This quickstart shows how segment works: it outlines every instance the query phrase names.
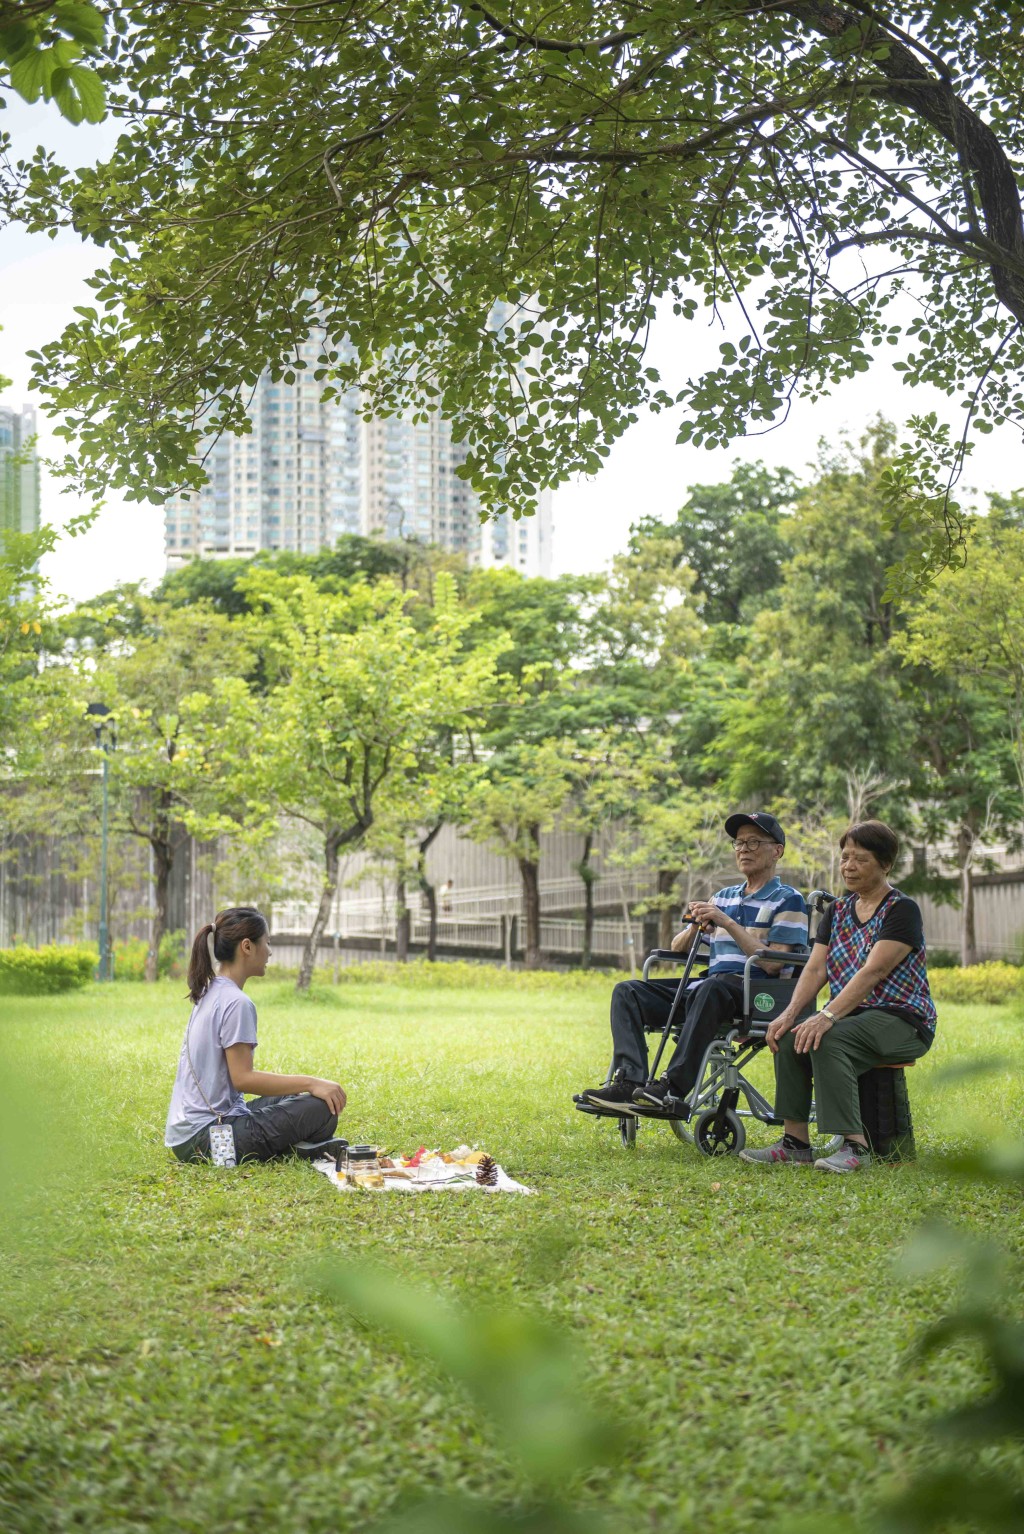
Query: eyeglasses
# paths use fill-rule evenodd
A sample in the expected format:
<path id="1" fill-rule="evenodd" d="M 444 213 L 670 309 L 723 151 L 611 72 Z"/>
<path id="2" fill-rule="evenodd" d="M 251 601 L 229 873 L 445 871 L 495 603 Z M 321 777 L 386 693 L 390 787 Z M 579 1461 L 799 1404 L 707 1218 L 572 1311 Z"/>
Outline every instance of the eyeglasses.
<path id="1" fill-rule="evenodd" d="M 774 845 L 771 841 L 763 839 L 754 839 L 750 840 L 742 840 L 734 841 L 732 844 L 735 852 L 754 851 L 763 846 Z"/>

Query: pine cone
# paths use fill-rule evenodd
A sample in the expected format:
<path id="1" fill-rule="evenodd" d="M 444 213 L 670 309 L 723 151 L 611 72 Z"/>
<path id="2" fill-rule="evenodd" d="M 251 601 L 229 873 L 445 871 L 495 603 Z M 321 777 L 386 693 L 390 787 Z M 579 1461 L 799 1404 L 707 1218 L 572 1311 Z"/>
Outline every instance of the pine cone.
<path id="1" fill-rule="evenodd" d="M 486 1153 L 477 1164 L 475 1170 L 475 1175 L 477 1183 L 483 1186 L 496 1186 L 498 1179 L 498 1169 L 495 1160 Z"/>

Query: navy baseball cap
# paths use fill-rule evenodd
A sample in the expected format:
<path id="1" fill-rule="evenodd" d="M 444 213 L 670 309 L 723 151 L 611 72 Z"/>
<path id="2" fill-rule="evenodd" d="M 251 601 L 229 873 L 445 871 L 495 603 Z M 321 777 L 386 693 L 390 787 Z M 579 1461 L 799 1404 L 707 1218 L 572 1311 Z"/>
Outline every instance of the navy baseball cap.
<path id="1" fill-rule="evenodd" d="M 785 846 L 785 834 L 777 819 L 763 810 L 747 813 L 735 813 L 725 820 L 724 828 L 728 836 L 734 838 L 741 827 L 747 824 L 751 825 L 764 832 L 780 845 Z"/>

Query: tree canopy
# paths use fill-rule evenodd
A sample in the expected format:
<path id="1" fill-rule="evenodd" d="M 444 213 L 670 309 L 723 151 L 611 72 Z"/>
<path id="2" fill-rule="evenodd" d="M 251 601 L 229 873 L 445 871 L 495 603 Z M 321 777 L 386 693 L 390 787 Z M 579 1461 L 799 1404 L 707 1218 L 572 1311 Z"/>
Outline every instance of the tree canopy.
<path id="1" fill-rule="evenodd" d="M 127 129 L 108 164 L 71 174 L 40 154 L 21 179 L 22 216 L 47 230 L 63 219 L 110 251 L 94 303 L 37 360 L 37 382 L 81 448 L 69 468 L 85 487 L 145 497 L 197 480 L 196 448 L 210 429 L 244 429 L 246 400 L 262 368 L 284 378 L 304 365 L 299 349 L 311 331 L 324 339 L 316 373 L 329 388 L 361 380 L 368 409 L 442 408 L 468 443 L 466 473 L 491 509 L 523 513 L 541 487 L 598 467 L 611 442 L 646 408 L 680 411 L 679 440 L 716 446 L 782 421 L 795 394 L 813 398 L 869 366 L 874 348 L 891 347 L 907 377 L 968 398 L 975 428 L 1022 417 L 1024 246 L 1019 180 L 1024 141 L 1021 6 L 981 3 L 836 4 L 834 0 L 507 0 L 228 4 L 112 5 L 103 82 Z M 897 460 L 890 477 L 902 514 L 913 499 L 926 568 L 947 557 L 961 530 L 947 492 L 962 452 L 927 416 L 916 423 L 932 454 Z M 644 355 L 658 306 L 723 326 L 719 364 L 670 390 Z"/>

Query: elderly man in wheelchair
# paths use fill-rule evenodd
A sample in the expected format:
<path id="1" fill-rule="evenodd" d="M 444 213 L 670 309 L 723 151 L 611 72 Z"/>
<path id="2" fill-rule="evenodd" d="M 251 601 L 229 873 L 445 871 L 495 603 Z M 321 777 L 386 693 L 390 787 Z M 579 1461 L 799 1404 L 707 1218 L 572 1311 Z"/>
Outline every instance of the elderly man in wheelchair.
<path id="1" fill-rule="evenodd" d="M 731 1110 L 736 1060 L 724 1055 L 710 1088 L 705 1080 L 716 1039 L 735 1033 L 754 1008 L 767 1020 L 789 999 L 791 967 L 753 956 L 770 952 L 807 954 L 808 909 L 801 893 L 779 879 L 776 869 L 785 849 L 785 835 L 777 819 L 765 811 L 732 814 L 725 823 L 743 882 L 718 891 L 711 900 L 691 903 L 685 928 L 673 940 L 671 953 L 654 953 L 645 966 L 645 978 L 617 984 L 611 998 L 612 1064 L 607 1081 L 575 1096 L 580 1111 L 618 1118 L 623 1140 L 632 1143 L 638 1117 L 664 1118 L 685 1139 L 681 1127 L 696 1115 L 698 1144 L 702 1135 L 742 1136 L 742 1126 Z M 687 958 L 681 979 L 651 980 L 646 976 L 653 960 Z M 649 1031 L 663 1034 L 654 1069 L 650 1072 L 646 1035 Z M 689 978 L 699 949 L 706 946 L 710 955 L 706 976 Z M 654 1076 L 669 1038 L 675 1041 L 673 1053 L 661 1077 Z M 721 1149 L 739 1150 L 740 1144 L 730 1143 Z M 755 1090 L 743 1081 L 748 1096 Z"/>

